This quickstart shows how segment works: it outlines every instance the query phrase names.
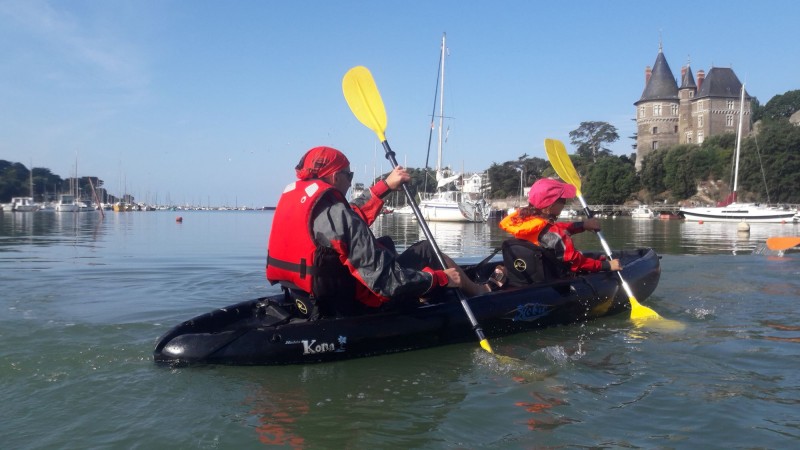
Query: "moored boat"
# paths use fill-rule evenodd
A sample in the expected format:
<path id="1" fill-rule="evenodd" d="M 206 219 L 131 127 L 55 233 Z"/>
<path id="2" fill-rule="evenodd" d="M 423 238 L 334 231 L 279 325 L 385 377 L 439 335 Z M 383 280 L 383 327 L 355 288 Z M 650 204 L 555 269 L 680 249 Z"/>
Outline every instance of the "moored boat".
<path id="1" fill-rule="evenodd" d="M 292 302 L 283 293 L 242 302 L 195 317 L 169 330 L 158 340 L 154 352 L 154 361 L 177 364 L 204 363 L 246 365 L 268 365 L 313 363 L 377 355 L 470 341 L 476 338 L 454 290 L 449 290 L 427 304 L 408 310 L 347 317 L 322 318 L 315 321 L 308 321 L 297 316 Z M 630 301 L 614 272 L 600 272 L 516 288 L 511 287 L 469 298 L 468 303 L 488 338 L 492 338 L 552 326 L 578 323 L 628 310 Z M 660 275 L 659 257 L 651 248 L 613 253 L 623 262 L 626 279 L 638 300 L 645 300 L 656 288 Z M 496 265 L 490 264 L 464 266 L 465 271 L 477 281 L 486 280 Z"/>
<path id="2" fill-rule="evenodd" d="M 422 194 L 418 207 L 425 221 L 456 222 L 487 222 L 491 208 L 482 193 L 482 176 L 476 174 L 471 177 L 469 182 L 465 180 L 463 175 L 446 170 L 443 164 L 443 145 L 447 137 L 443 135 L 444 125 L 444 73 L 446 54 L 445 34 L 442 36 L 439 72 L 437 80 L 437 90 L 439 95 L 438 126 L 438 140 L 436 174 L 437 192 Z M 434 111 L 431 117 L 432 121 L 437 115 L 434 102 Z M 459 182 L 455 190 L 449 187 Z M 433 132 L 433 123 L 429 132 Z"/>
<path id="3" fill-rule="evenodd" d="M 741 84 L 741 96 L 739 104 L 739 118 L 735 153 L 733 190 L 727 198 L 714 207 L 686 207 L 680 209 L 680 213 L 689 221 L 700 221 L 732 222 L 785 223 L 794 221 L 795 212 L 787 209 L 781 209 L 754 203 L 738 203 L 738 176 L 743 124 L 745 113 L 745 103 L 746 93 L 744 84 Z"/>
<path id="4" fill-rule="evenodd" d="M 39 205 L 34 202 L 33 197 L 13 197 L 10 206 L 10 211 L 19 212 L 33 212 L 38 211 Z"/>
<path id="5" fill-rule="evenodd" d="M 659 219 L 664 220 L 681 220 L 685 218 L 680 214 L 673 213 L 669 211 L 663 211 L 659 213 Z"/>
<path id="6" fill-rule="evenodd" d="M 631 211 L 631 217 L 635 219 L 651 219 L 655 218 L 655 213 L 646 205 L 640 205 Z"/>
<path id="7" fill-rule="evenodd" d="M 77 200 L 74 195 L 70 194 L 63 194 L 59 196 L 59 199 L 55 206 L 55 212 L 80 212 L 80 206 Z"/>

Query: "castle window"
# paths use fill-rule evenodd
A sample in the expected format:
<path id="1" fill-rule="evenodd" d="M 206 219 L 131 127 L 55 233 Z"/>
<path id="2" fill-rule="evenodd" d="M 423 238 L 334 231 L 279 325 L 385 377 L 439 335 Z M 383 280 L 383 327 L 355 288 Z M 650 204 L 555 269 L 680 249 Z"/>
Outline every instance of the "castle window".
<path id="1" fill-rule="evenodd" d="M 673 116 L 677 116 L 678 114 L 678 105 L 672 105 L 671 109 L 671 113 Z"/>
<path id="2" fill-rule="evenodd" d="M 732 127 L 734 122 L 733 120 L 733 116 L 731 115 L 726 115 L 726 126 L 728 127 Z"/>
<path id="3" fill-rule="evenodd" d="M 643 118 L 645 117 L 645 106 L 640 106 L 639 109 L 639 116 Z"/>
<path id="4" fill-rule="evenodd" d="M 652 134 L 654 134 L 654 135 L 658 133 L 658 127 L 653 127 L 652 130 Z"/>
<path id="5" fill-rule="evenodd" d="M 704 133 L 701 129 L 697 134 L 697 138 L 698 144 L 702 144 L 704 140 Z"/>
<path id="6" fill-rule="evenodd" d="M 729 110 L 733 110 L 734 108 L 734 101 L 729 99 L 728 101 L 727 99 L 727 109 Z"/>
<path id="7" fill-rule="evenodd" d="M 661 106 L 660 104 L 657 104 L 653 105 L 653 116 L 661 116 Z"/>
<path id="8" fill-rule="evenodd" d="M 700 127 L 700 128 L 704 126 L 704 117 L 703 115 L 699 115 L 698 118 L 698 127 Z"/>
<path id="9" fill-rule="evenodd" d="M 675 125 L 674 128 L 674 133 L 676 133 L 676 135 L 679 131 L 679 129 L 677 125 Z"/>
<path id="10" fill-rule="evenodd" d="M 652 144 L 652 150 L 657 150 L 658 148 L 658 141 L 653 141 Z"/>

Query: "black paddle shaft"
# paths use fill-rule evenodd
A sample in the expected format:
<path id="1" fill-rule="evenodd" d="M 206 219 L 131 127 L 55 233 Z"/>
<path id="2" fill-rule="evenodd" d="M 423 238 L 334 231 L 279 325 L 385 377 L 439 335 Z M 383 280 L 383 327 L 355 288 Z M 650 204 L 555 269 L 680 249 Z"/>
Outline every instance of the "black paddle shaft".
<path id="1" fill-rule="evenodd" d="M 403 183 L 402 188 L 409 203 L 421 227 L 426 238 L 433 249 L 436 256 L 442 268 L 447 268 L 443 255 L 434 238 L 426 222 L 405 183 Z M 464 293 L 460 289 L 456 289 L 458 296 L 463 308 L 469 319 L 478 338 L 482 341 L 486 339 L 483 331 L 473 313 L 467 303 L 467 299 Z M 382 145 L 385 151 L 385 156 L 394 170 L 398 165 L 394 152 L 391 148 L 387 140 L 383 140 Z"/>
<path id="2" fill-rule="evenodd" d="M 431 245 L 438 260 L 442 268 L 447 268 L 441 251 L 434 239 L 430 230 L 410 192 L 406 184 L 402 183 L 402 188 L 409 203 L 423 230 L 423 233 Z M 395 156 L 395 152 L 391 148 L 387 140 L 381 141 L 385 151 L 385 157 L 390 163 L 393 169 L 397 167 L 398 163 Z"/>

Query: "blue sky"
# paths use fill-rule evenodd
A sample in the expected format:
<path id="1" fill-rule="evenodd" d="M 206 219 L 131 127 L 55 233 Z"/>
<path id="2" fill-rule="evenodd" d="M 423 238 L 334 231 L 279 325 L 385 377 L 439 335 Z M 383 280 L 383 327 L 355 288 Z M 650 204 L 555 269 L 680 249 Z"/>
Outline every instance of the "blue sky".
<path id="1" fill-rule="evenodd" d="M 363 64 L 372 71 L 388 114 L 387 137 L 401 164 L 424 166 L 442 33 L 446 32 L 450 56 L 446 62 L 445 113 L 450 131 L 443 162 L 459 170 L 478 171 L 525 154 L 544 158 L 543 138 L 563 139 L 583 121 L 606 121 L 618 128 L 621 139 L 611 147 L 616 154 L 631 154 L 635 107 L 644 87 L 644 69 L 655 62 L 660 40 L 674 75 L 690 60 L 693 71 L 730 66 L 762 104 L 775 95 L 800 88 L 800 61 L 796 48 L 798 1 L 734 2 L 712 1 L 699 2 L 583 1 L 542 3 L 530 1 L 300 1 L 0 0 L 0 158 L 49 169 L 65 178 L 71 174 L 99 176 L 111 192 L 129 191 L 139 199 L 218 205 L 274 206 L 284 186 L 294 179 L 293 167 L 308 148 L 324 144 L 344 150 L 359 182 L 389 168 L 374 134 L 353 117 L 341 93 L 341 78 L 350 67 Z"/>

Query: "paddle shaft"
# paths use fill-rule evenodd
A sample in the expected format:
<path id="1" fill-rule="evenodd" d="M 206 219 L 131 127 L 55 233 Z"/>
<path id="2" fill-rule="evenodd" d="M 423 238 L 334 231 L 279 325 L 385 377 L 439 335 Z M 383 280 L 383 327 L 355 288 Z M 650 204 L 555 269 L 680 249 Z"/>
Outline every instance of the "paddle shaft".
<path id="1" fill-rule="evenodd" d="M 420 210 L 406 184 L 402 183 L 402 188 L 407 199 L 423 231 L 423 233 L 431 246 L 442 268 L 447 268 L 443 255 L 434 238 Z M 486 338 L 482 329 L 474 315 L 467 301 L 466 295 L 459 289 L 456 289 L 461 304 L 471 324 L 474 331 L 481 342 L 486 342 Z M 394 169 L 398 166 L 394 151 L 391 148 L 387 140 L 381 142 L 385 152 L 385 156 Z"/>
<path id="2" fill-rule="evenodd" d="M 611 250 L 608 244 L 603 236 L 601 231 L 597 230 L 596 233 L 606 254 L 609 259 L 613 259 Z M 625 280 L 620 271 L 615 271 L 618 276 L 625 291 L 629 298 L 635 301 L 635 297 L 633 294 L 631 289 L 628 284 Z M 589 209 L 587 204 L 579 190 L 577 196 L 588 218 L 592 218 L 594 213 Z"/>
<path id="3" fill-rule="evenodd" d="M 362 66 L 356 66 L 347 71 L 343 79 L 342 85 L 345 98 L 352 112 L 360 122 L 375 132 L 385 150 L 386 157 L 390 162 L 394 170 L 398 165 L 394 153 L 391 149 L 385 136 L 385 131 L 387 123 L 385 108 L 379 92 L 372 76 L 368 69 Z M 423 229 L 424 234 L 432 248 L 442 268 L 447 268 L 444 257 L 437 245 L 417 205 L 404 182 L 402 187 L 409 204 Z M 489 353 L 494 353 L 480 326 L 471 310 L 464 293 L 459 289 L 457 293 L 461 304 L 471 324 L 474 331 L 480 340 L 480 346 Z"/>

